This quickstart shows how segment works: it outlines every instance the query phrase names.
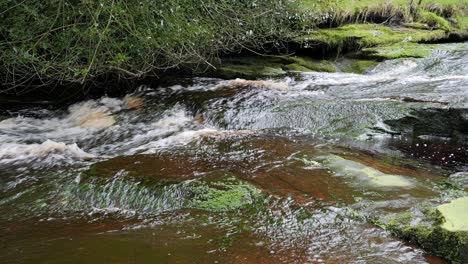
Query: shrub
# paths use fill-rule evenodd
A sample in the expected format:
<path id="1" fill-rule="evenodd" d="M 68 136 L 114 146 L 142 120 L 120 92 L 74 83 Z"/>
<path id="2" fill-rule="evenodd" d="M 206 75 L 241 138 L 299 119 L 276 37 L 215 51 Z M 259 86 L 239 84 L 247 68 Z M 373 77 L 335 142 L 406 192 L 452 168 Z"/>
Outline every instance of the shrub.
<path id="1" fill-rule="evenodd" d="M 208 68 L 220 52 L 236 52 L 242 49 L 258 49 L 281 46 L 281 40 L 287 37 L 295 12 L 294 2 L 287 0 L 201 0 L 151 0 L 129 1 L 107 0 L 98 1 L 88 0 L 54 0 L 32 1 L 2 0 L 0 4 L 0 35 L 0 81 L 3 85 L 3 89 L 12 88 L 18 89 L 71 83 L 89 84 L 101 77 L 110 75 L 114 78 L 140 78 L 157 72 L 175 68 L 188 68 L 192 71 L 199 71 Z"/>

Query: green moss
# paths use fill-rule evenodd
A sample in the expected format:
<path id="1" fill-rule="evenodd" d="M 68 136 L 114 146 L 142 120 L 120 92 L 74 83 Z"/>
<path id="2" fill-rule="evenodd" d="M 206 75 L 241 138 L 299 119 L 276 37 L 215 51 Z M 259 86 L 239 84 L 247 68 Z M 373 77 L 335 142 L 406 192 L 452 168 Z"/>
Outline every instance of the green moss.
<path id="1" fill-rule="evenodd" d="M 456 16 L 455 19 L 459 28 L 460 29 L 464 31 L 468 31 L 468 16 L 458 15 L 460 16 Z"/>
<path id="2" fill-rule="evenodd" d="M 363 53 L 372 58 L 381 59 L 388 59 L 407 58 L 411 57 L 416 58 L 423 58 L 428 56 L 431 54 L 432 48 L 431 46 L 426 44 L 408 43 L 399 43 L 394 45 L 386 46 L 382 46 L 371 48 L 367 48 L 363 49 Z"/>
<path id="3" fill-rule="evenodd" d="M 379 226 L 390 231 L 397 236 L 410 242 L 415 243 L 427 251 L 450 260 L 454 263 L 466 263 L 468 260 L 468 231 L 464 230 L 450 230 L 445 227 L 448 220 L 455 216 L 458 221 L 466 221 L 467 217 L 463 215 L 466 209 L 458 206 L 463 207 L 467 200 L 455 200 L 454 203 L 451 203 L 437 207 L 437 209 L 430 207 L 423 206 L 420 210 L 424 214 L 423 218 L 418 217 L 416 224 L 412 224 L 414 220 L 412 214 L 408 212 L 395 216 L 385 223 L 378 221 L 377 222 L 381 223 Z M 444 213 L 448 208 L 449 214 L 441 213 L 441 206 Z M 444 216 L 449 215 L 448 219 Z"/>
<path id="4" fill-rule="evenodd" d="M 400 237 L 417 244 L 426 250 L 436 255 L 443 257 L 452 261 L 455 263 L 466 263 L 468 260 L 468 233 L 464 232 L 450 232 L 440 227 L 430 227 L 423 225 L 418 225 L 416 226 L 410 226 L 400 227 L 394 226 L 389 228 L 393 233 Z"/>
<path id="5" fill-rule="evenodd" d="M 432 12 L 426 11 L 422 11 L 418 12 L 418 17 L 420 21 L 429 25 L 430 27 L 439 28 L 446 30 L 450 30 L 451 28 L 450 23 L 445 19 Z"/>
<path id="6" fill-rule="evenodd" d="M 374 60 L 356 60 L 358 61 L 353 61 L 349 66 L 342 70 L 345 72 L 355 73 L 360 74 L 364 73 L 366 70 L 378 64 L 378 62 Z"/>
<path id="7" fill-rule="evenodd" d="M 239 57 L 228 59 L 223 60 L 221 64 L 215 73 L 221 77 L 228 79 L 241 78 L 253 78 L 284 76 L 286 73 L 282 68 L 284 65 L 284 60 L 280 58 L 272 57 L 265 57 L 245 56 L 243 57 Z"/>
<path id="8" fill-rule="evenodd" d="M 217 212 L 224 211 L 228 211 L 245 207 L 245 206 L 253 203 L 260 195 L 260 191 L 251 185 L 233 178 L 229 178 L 225 180 L 206 184 L 196 185 L 190 188 L 194 195 L 190 202 L 190 206 L 196 208 Z"/>
<path id="9" fill-rule="evenodd" d="M 286 69 L 293 71 L 295 70 L 309 72 L 307 71 L 324 72 L 336 72 L 336 69 L 332 62 L 331 62 L 327 60 L 316 60 L 311 58 L 305 57 L 301 57 L 293 56 L 287 58 L 294 62 L 293 63 L 285 66 Z"/>
<path id="10" fill-rule="evenodd" d="M 121 173 L 115 176 L 105 176 L 106 171 L 100 170 L 95 166 L 91 166 L 91 168 L 81 174 L 81 180 L 79 184 L 68 191 L 68 196 L 64 198 L 71 203 L 76 200 L 82 201 L 86 206 L 90 205 L 99 208 L 107 207 L 117 204 L 123 209 L 160 210 L 187 208 L 193 208 L 216 212 L 224 212 L 244 208 L 261 200 L 261 191 L 250 184 L 240 180 L 229 174 L 221 172 L 206 176 L 202 178 L 184 181 L 180 180 L 145 176 L 132 173 Z"/>
<path id="11" fill-rule="evenodd" d="M 357 49 L 382 45 L 388 45 L 403 42 L 421 42 L 432 41 L 446 37 L 445 31 L 441 30 L 424 30 L 404 28 L 394 29 L 386 26 L 373 24 L 352 24 L 341 27 L 332 29 L 319 29 L 312 31 L 308 34 L 295 38 L 294 40 L 306 48 L 319 46 L 337 49 L 348 48 Z"/>

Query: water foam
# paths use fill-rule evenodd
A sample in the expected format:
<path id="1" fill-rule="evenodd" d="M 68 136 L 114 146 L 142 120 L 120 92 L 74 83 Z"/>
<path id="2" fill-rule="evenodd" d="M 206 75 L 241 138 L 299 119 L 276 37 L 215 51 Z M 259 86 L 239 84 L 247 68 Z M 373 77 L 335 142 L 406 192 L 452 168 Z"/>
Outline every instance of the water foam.
<path id="1" fill-rule="evenodd" d="M 71 144 L 66 144 L 62 142 L 56 142 L 51 140 L 47 140 L 41 144 L 25 144 L 9 143 L 3 144 L 0 148 L 0 162 L 6 162 L 14 160 L 22 159 L 26 159 L 32 157 L 45 158 L 52 154 L 60 153 L 70 157 L 81 159 L 90 159 L 95 157 L 94 155 L 87 153 L 78 147 L 77 143 Z"/>

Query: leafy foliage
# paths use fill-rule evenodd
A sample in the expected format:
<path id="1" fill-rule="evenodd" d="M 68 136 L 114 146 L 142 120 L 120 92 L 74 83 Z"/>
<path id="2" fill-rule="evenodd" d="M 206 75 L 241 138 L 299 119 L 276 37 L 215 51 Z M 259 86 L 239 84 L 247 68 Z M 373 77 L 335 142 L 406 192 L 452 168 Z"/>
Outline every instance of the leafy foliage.
<path id="1" fill-rule="evenodd" d="M 189 0 L 164 1 L 160 0 L 124 1 L 108 0 L 99 1 L 85 0 L 62 0 L 26 1 L 6 0 L 0 2 L 0 32 L 0 81 L 6 87 L 16 88 L 47 85 L 58 82 L 84 84 L 95 80 L 101 76 L 110 74 L 118 78 L 139 78 L 161 70 L 184 67 L 197 71 L 206 69 L 220 52 L 236 52 L 242 49 L 261 49 L 265 47 L 280 47 L 278 40 L 285 38 L 294 16 L 294 2 L 269 0 L 264 1 L 248 0 L 209 0 L 205 1 Z"/>

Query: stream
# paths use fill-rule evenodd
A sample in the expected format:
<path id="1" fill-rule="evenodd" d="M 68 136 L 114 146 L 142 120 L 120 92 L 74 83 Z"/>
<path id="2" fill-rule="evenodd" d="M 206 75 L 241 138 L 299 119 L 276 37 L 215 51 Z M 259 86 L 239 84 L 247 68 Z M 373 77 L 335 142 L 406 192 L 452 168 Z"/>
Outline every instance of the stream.
<path id="1" fill-rule="evenodd" d="M 213 78 L 182 78 L 168 87 L 140 87 L 135 93 L 122 98 L 103 97 L 60 108 L 36 107 L 0 111 L 0 257 L 2 263 L 445 263 L 443 259 L 412 243 L 408 243 L 368 220 L 374 218 L 385 220 L 399 213 L 411 212 L 418 217 L 420 205 L 436 206 L 467 195 L 468 182 L 468 43 L 440 44 L 429 57 L 421 59 L 412 58 L 384 61 L 362 74 L 309 72 L 258 81 L 224 80 Z M 458 186 L 456 193 L 443 187 L 449 183 Z"/>

